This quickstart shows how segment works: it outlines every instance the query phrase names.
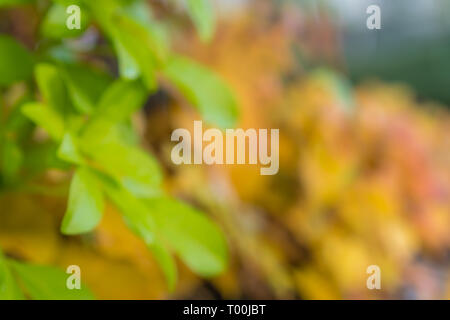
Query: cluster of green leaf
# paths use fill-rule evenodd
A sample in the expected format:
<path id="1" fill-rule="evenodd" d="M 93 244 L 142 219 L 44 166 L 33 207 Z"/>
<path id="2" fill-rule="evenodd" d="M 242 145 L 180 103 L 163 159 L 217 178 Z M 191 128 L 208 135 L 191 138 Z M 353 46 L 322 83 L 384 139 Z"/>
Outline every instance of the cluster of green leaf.
<path id="1" fill-rule="evenodd" d="M 93 231 L 101 220 L 105 201 L 109 200 L 119 209 L 130 228 L 144 240 L 161 266 L 171 289 L 176 281 L 176 266 L 171 253 L 176 253 L 187 266 L 201 276 L 213 276 L 223 271 L 227 262 L 227 252 L 225 240 L 218 228 L 202 213 L 166 195 L 161 187 L 162 173 L 156 160 L 139 146 L 138 138 L 131 121 L 131 115 L 142 107 L 148 97 L 157 89 L 159 77 L 167 79 L 197 109 L 205 120 L 221 127 L 229 127 L 235 124 L 238 112 L 234 97 L 218 76 L 196 62 L 171 51 L 168 33 L 163 23 L 155 19 L 145 1 L 133 0 L 54 0 L 48 7 L 40 24 L 40 35 L 49 43 L 43 52 L 32 54 L 10 36 L 0 34 L 0 88 L 5 88 L 19 81 L 26 83 L 27 91 L 6 116 L 2 117 L 0 131 L 0 189 L 19 183 L 24 171 L 28 173 L 49 168 L 75 170 L 70 186 L 67 210 L 61 226 L 61 232 L 70 236 Z M 64 39 L 81 36 L 92 25 L 100 30 L 117 57 L 120 75 L 117 79 L 80 61 Z M 36 274 L 46 275 L 46 270 L 9 262 L 0 265 L 1 271 L 0 294 L 15 295 L 10 268 L 21 277 L 32 298 L 38 297 L 25 283 Z M 210 0 L 188 0 L 187 7 L 202 39 L 210 39 L 214 29 L 214 18 Z M 82 30 L 69 30 L 66 26 L 66 7 L 72 4 L 80 5 L 82 18 Z M 49 137 L 49 141 L 30 146 L 33 124 L 45 130 Z M 0 0 L 0 5 L 12 5 L 26 1 Z M 35 89 L 40 98 L 35 102 Z"/>

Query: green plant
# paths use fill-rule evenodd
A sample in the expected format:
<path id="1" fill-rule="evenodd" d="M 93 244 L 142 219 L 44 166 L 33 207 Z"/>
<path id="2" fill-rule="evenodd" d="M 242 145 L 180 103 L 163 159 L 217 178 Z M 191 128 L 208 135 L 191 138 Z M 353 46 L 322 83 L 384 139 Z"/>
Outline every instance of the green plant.
<path id="1" fill-rule="evenodd" d="M 176 268 L 171 252 L 176 253 L 187 266 L 199 275 L 207 277 L 216 275 L 223 271 L 227 263 L 227 252 L 225 240 L 219 229 L 202 213 L 166 195 L 161 187 L 162 173 L 155 158 L 139 146 L 139 139 L 130 119 L 132 114 L 140 109 L 148 96 L 157 90 L 159 77 L 166 79 L 198 110 L 204 119 L 221 127 L 234 126 L 238 115 L 238 108 L 232 93 L 215 74 L 188 58 L 171 52 L 167 25 L 151 16 L 151 9 L 144 0 L 57 0 L 47 3 L 43 11 L 41 1 L 38 9 L 44 12 L 40 26 L 41 45 L 33 54 L 8 35 L 0 35 L 0 87 L 3 94 L 15 89 L 15 83 L 22 82 L 20 97 L 12 103 L 0 98 L 2 110 L 0 132 L 0 190 L 13 190 L 28 182 L 40 172 L 52 168 L 75 171 L 70 186 L 67 210 L 61 226 L 61 233 L 70 235 L 92 232 L 101 220 L 105 200 L 109 200 L 120 210 L 129 227 L 144 240 L 162 268 L 171 289 L 176 283 Z M 82 58 L 81 52 L 76 52 L 65 39 L 72 37 L 80 37 L 93 25 L 108 41 L 108 49 L 114 53 L 118 61 L 119 77 L 115 79 L 105 71 L 94 68 Z M 39 279 L 46 271 L 1 258 L 0 264 L 0 297 L 18 297 L 12 274 L 17 272 L 24 283 L 35 275 Z M 189 0 L 187 7 L 202 39 L 210 40 L 214 29 L 214 18 L 210 0 Z M 65 8 L 74 3 L 81 8 L 81 30 L 69 30 L 66 26 Z M 32 139 L 35 125 L 43 129 L 49 134 L 45 141 L 37 142 Z M 22 0 L 0 0 L 0 7 L 35 2 Z M 31 270 L 26 276 L 19 275 L 24 269 Z M 46 296 L 29 294 L 33 298 L 46 298 Z M 88 54 L 96 47 L 87 49 L 83 54 Z"/>

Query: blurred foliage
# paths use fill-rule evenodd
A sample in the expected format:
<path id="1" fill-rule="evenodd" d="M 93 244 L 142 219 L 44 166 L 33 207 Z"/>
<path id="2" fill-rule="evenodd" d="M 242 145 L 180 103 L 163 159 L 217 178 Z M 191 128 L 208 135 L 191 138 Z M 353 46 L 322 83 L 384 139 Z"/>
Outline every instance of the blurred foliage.
<path id="1" fill-rule="evenodd" d="M 352 87 L 344 75 L 329 68 L 316 69 L 311 57 L 339 63 L 332 23 L 324 16 L 317 20 L 288 4 L 274 7 L 271 1 L 255 0 L 249 10 L 227 21 L 218 21 L 216 37 L 210 35 L 213 16 L 198 22 L 211 8 L 194 8 L 204 1 L 177 6 L 178 1 L 152 2 L 151 8 L 140 10 L 142 1 L 80 2 L 89 13 L 90 25 L 75 39 L 36 35 L 35 31 L 44 32 L 43 23 L 32 22 L 20 27 L 10 27 L 25 20 L 36 21 L 49 16 L 50 4 L 8 9 L 10 33 L 29 48 L 34 48 L 29 73 L 13 74 L 2 87 L 0 245 L 7 257 L 0 261 L 0 294 L 6 297 L 46 298 L 27 288 L 27 281 L 35 281 L 36 273 L 59 282 L 58 277 L 40 269 L 42 264 L 61 266 L 80 265 L 85 283 L 98 299 L 201 298 L 282 298 L 329 299 L 352 298 L 450 298 L 449 258 L 450 126 L 448 111 L 430 103 L 419 103 L 413 91 L 404 86 L 372 82 Z M 200 115 L 212 125 L 226 127 L 238 123 L 241 128 L 280 128 L 280 172 L 273 177 L 260 176 L 258 166 L 174 166 L 170 159 L 170 133 L 176 128 L 190 128 Z M 381 266 L 381 291 L 366 289 L 366 267 L 373 264 Z M 219 226 L 214 225 L 197 209 L 209 213 Z M 17 268 L 18 259 L 32 264 Z M 192 207 L 171 198 L 167 194 L 190 203 Z M 239 123 L 236 101 L 241 105 Z M 56 295 L 60 290 L 48 282 Z M 217 74 L 231 87 L 226 88 Z M 191 13 L 193 24 L 186 18 Z"/>
<path id="2" fill-rule="evenodd" d="M 143 106 L 148 96 L 157 90 L 159 76 L 179 90 L 193 106 L 197 107 L 206 120 L 224 126 L 232 126 L 237 118 L 237 105 L 231 93 L 218 76 L 187 58 L 173 53 L 170 48 L 168 28 L 163 22 L 153 16 L 151 7 L 144 1 L 62 1 L 31 1 L 27 9 L 38 21 L 39 35 L 33 41 L 35 50 L 28 50 L 12 36 L 2 35 L 0 39 L 0 84 L 2 88 L 2 98 L 1 157 L 1 190 L 5 192 L 27 189 L 36 178 L 55 168 L 75 171 L 70 183 L 67 209 L 61 224 L 61 233 L 68 235 L 86 234 L 94 230 L 102 219 L 106 198 L 113 202 L 120 210 L 129 228 L 142 238 L 162 268 L 170 288 L 174 288 L 178 273 L 171 253 L 177 253 L 190 269 L 202 276 L 209 277 L 220 273 L 226 268 L 227 254 L 225 240 L 220 230 L 201 213 L 166 196 L 162 187 L 162 172 L 155 158 L 139 146 L 137 132 L 130 117 Z M 46 267 L 28 265 L 12 262 L 13 268 L 23 282 L 28 296 L 35 299 L 68 298 L 59 273 Z M 211 39 L 214 28 L 214 15 L 209 1 L 189 0 L 189 11 L 203 41 Z M 106 66 L 94 66 L 102 61 L 93 61 L 98 44 L 89 42 L 89 32 L 95 35 L 109 59 L 118 58 L 119 78 Z M 81 27 L 73 30 L 65 26 L 71 12 L 66 12 L 66 7 L 75 4 L 81 8 Z M 4 277 L 10 285 L 2 285 L 5 297 L 15 297 L 14 275 L 3 260 Z M 20 87 L 21 92 L 11 101 L 8 96 Z M 7 1 L 0 5 L 12 6 L 23 2 Z M 32 27 L 25 17 L 20 22 Z M 33 158 L 33 163 L 24 163 L 27 158 Z M 47 290 L 40 291 L 47 281 Z M 80 37 L 71 42 L 70 37 Z M 44 163 L 50 158 L 54 160 L 50 163 Z"/>
<path id="3" fill-rule="evenodd" d="M 183 48 L 221 73 L 233 88 L 242 104 L 242 128 L 280 128 L 280 172 L 274 177 L 262 177 L 254 166 L 234 166 L 207 168 L 177 168 L 171 185 L 174 191 L 203 205 L 216 215 L 231 240 L 234 259 L 229 273 L 214 283 L 224 297 L 333 299 L 348 298 L 449 298 L 449 187 L 449 115 L 445 108 L 428 102 L 419 103 L 415 93 L 404 85 L 389 85 L 374 81 L 352 87 L 342 73 L 322 68 L 316 69 L 304 59 L 309 56 L 321 57 L 326 61 L 339 61 L 333 43 L 333 26 L 327 22 L 326 16 L 319 20 L 311 19 L 289 6 L 276 10 L 265 2 L 260 2 L 249 9 L 252 13 L 239 18 L 220 29 L 220 37 L 207 48 L 188 39 Z M 366 268 L 373 263 L 381 267 L 382 291 L 366 289 Z M 167 120 L 176 123 L 174 127 L 192 127 L 192 117 L 177 112 Z M 296 50 L 300 50 L 304 58 L 299 60 Z M 150 124 L 150 137 L 155 132 Z"/>

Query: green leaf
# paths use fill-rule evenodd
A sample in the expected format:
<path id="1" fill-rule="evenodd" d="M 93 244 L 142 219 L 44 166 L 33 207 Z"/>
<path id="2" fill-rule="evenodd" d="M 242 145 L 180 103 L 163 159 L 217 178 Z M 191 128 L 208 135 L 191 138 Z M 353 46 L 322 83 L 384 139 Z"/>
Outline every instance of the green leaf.
<path id="1" fill-rule="evenodd" d="M 9 268 L 6 260 L 2 252 L 0 250 L 0 300 L 17 300 L 25 298 L 15 280 Z"/>
<path id="2" fill-rule="evenodd" d="M 158 162 L 151 156 L 137 147 L 123 145 L 119 143 L 106 143 L 98 145 L 92 145 L 87 148 L 83 149 L 104 171 L 119 182 L 121 186 L 137 197 L 145 198 L 154 196 L 161 193 L 160 187 L 162 180 L 162 174 Z"/>
<path id="3" fill-rule="evenodd" d="M 82 285 L 81 289 L 73 289 L 71 290 L 66 287 L 66 282 L 69 275 L 60 269 L 55 267 L 29 264 L 20 263 L 16 261 L 11 261 L 11 265 L 26 290 L 27 294 L 33 299 L 38 300 L 90 300 L 95 298 L 88 288 Z"/>
<path id="4" fill-rule="evenodd" d="M 127 79 L 136 79 L 141 75 L 146 86 L 149 90 L 153 90 L 157 87 L 156 74 L 156 70 L 166 61 L 168 54 L 168 39 L 165 31 L 161 24 L 152 19 L 149 6 L 143 1 L 133 1 L 122 7 L 110 10 L 109 17 L 104 11 L 101 2 L 89 5 L 93 6 L 103 28 L 112 40 L 118 56 L 119 62 L 119 71 L 122 78 Z"/>
<path id="5" fill-rule="evenodd" d="M 185 264 L 198 274 L 207 277 L 214 276 L 224 271 L 227 265 L 228 255 L 225 238 L 217 226 L 212 223 L 206 216 L 194 209 L 175 200 L 164 197 L 156 197 L 143 200 L 137 198 L 108 179 L 104 179 L 103 185 L 109 198 L 113 201 L 122 213 L 130 228 L 143 239 L 155 255 L 162 268 L 170 286 L 176 279 L 176 268 L 172 257 L 165 247 L 171 247 L 181 258 Z"/>
<path id="6" fill-rule="evenodd" d="M 139 65 L 136 60 L 119 40 L 113 39 L 115 50 L 118 57 L 119 72 L 120 76 L 124 79 L 133 80 L 138 79 L 141 74 Z M 153 73 L 151 77 L 154 77 Z"/>
<path id="7" fill-rule="evenodd" d="M 4 179 L 8 182 L 13 181 L 16 177 L 18 173 L 23 162 L 23 155 L 22 151 L 16 143 L 10 139 L 6 139 L 2 147 L 1 158 L 1 173 Z"/>
<path id="8" fill-rule="evenodd" d="M 109 179 L 102 176 L 98 176 L 110 199 L 112 200 L 122 213 L 127 224 L 138 236 L 142 238 L 152 252 L 155 258 L 159 264 L 166 278 L 170 290 L 174 289 L 177 277 L 177 271 L 174 259 L 170 253 L 161 242 L 157 235 L 155 227 L 155 223 L 145 203 L 135 197 L 130 193 Z"/>
<path id="9" fill-rule="evenodd" d="M 122 213 L 126 221 L 132 230 L 142 238 L 147 245 L 151 245 L 156 242 L 155 231 L 155 224 L 151 215 L 149 215 L 148 209 L 143 202 L 128 191 L 120 186 L 117 182 L 101 172 L 97 172 L 96 178 L 101 182 L 101 184 L 107 195 Z"/>
<path id="10" fill-rule="evenodd" d="M 117 16 L 115 27 L 112 33 L 112 37 L 118 50 L 120 61 L 119 61 L 121 76 L 128 78 L 130 75 L 135 76 L 137 72 L 136 66 L 139 66 L 139 74 L 141 74 L 146 85 L 149 90 L 154 90 L 156 87 L 156 70 L 158 66 L 164 58 L 165 54 L 162 50 L 163 46 L 151 32 L 146 28 L 132 20 L 124 16 Z"/>
<path id="11" fill-rule="evenodd" d="M 102 96 L 93 118 L 105 118 L 114 122 L 121 122 L 126 120 L 137 110 L 143 106 L 147 93 L 144 87 L 137 81 L 117 80 L 110 86 Z"/>
<path id="12" fill-rule="evenodd" d="M 9 85 L 18 81 L 28 80 L 32 76 L 33 66 L 33 58 L 29 52 L 20 44 L 14 39 L 8 36 L 0 35 L 0 85 Z"/>
<path id="13" fill-rule="evenodd" d="M 136 66 L 139 66 L 139 73 L 142 77 L 144 82 L 149 90 L 155 90 L 157 86 L 156 73 L 156 63 L 146 48 L 147 47 L 142 46 L 141 41 L 132 40 L 129 34 L 125 33 L 125 31 L 117 31 L 115 39 L 117 43 L 115 47 L 124 52 L 119 52 L 119 57 L 121 60 L 119 61 L 121 74 L 125 79 L 130 78 L 128 73 L 124 73 L 126 70 L 135 76 L 137 72 Z M 132 67 L 131 71 L 127 69 Z"/>
<path id="14" fill-rule="evenodd" d="M 89 169 L 80 167 L 75 173 L 71 183 L 67 210 L 64 217 L 61 228 L 62 233 L 70 235 L 84 233 L 92 231 L 97 226 L 101 219 L 104 205 L 103 196 L 99 185 L 95 177 L 93 177 Z"/>
<path id="15" fill-rule="evenodd" d="M 143 105 L 147 94 L 146 89 L 138 81 L 116 80 L 106 91 L 103 95 L 95 112 L 91 118 L 82 130 L 82 138 L 90 144 L 105 144 L 109 141 L 115 143 L 121 134 L 120 130 L 125 122 L 129 120 L 131 115 Z"/>
<path id="16" fill-rule="evenodd" d="M 191 17 L 196 27 L 201 39 L 204 41 L 207 41 L 211 39 L 213 35 L 215 27 L 215 17 L 212 2 L 211 0 L 188 0 L 188 10 Z"/>
<path id="17" fill-rule="evenodd" d="M 79 37 L 86 29 L 89 23 L 88 10 L 80 10 L 80 29 L 69 29 L 66 25 L 67 20 L 70 15 L 66 11 L 68 7 L 58 3 L 56 3 L 51 6 L 43 20 L 41 27 L 41 32 L 44 37 L 60 39 L 61 38 Z"/>
<path id="18" fill-rule="evenodd" d="M 66 64 L 61 67 L 62 74 L 66 82 L 71 100 L 79 112 L 86 114 L 92 113 L 100 99 L 103 93 L 108 87 L 112 81 L 110 76 L 104 73 L 85 66 L 73 64 Z"/>
<path id="19" fill-rule="evenodd" d="M 132 146 L 138 146 L 140 145 L 140 141 L 141 139 L 139 134 L 135 128 L 133 126 L 131 119 L 130 120 L 120 123 L 119 123 L 115 126 L 115 130 L 117 138 L 120 141 L 125 145 Z"/>
<path id="20" fill-rule="evenodd" d="M 122 5 L 120 12 L 124 13 L 135 21 L 145 26 L 151 26 L 153 21 L 152 11 L 146 0 L 135 0 L 131 1 L 125 2 L 126 4 Z"/>
<path id="21" fill-rule="evenodd" d="M 80 165 L 85 163 L 83 157 L 78 149 L 76 138 L 70 133 L 66 133 L 63 138 L 62 142 L 58 150 L 58 157 L 61 159 L 71 163 L 78 164 Z"/>
<path id="22" fill-rule="evenodd" d="M 45 102 L 50 106 L 56 111 L 63 115 L 67 113 L 70 107 L 70 103 L 66 88 L 62 77 L 58 68 L 50 64 L 44 63 L 40 63 L 35 68 L 35 75 L 38 86 L 41 93 Z"/>
<path id="23" fill-rule="evenodd" d="M 27 103 L 22 106 L 22 113 L 26 116 L 39 126 L 45 129 L 47 132 L 54 140 L 59 141 L 63 138 L 64 132 L 64 121 L 59 114 L 47 106 L 39 103 L 35 103 Z"/>
<path id="24" fill-rule="evenodd" d="M 145 47 L 148 56 L 149 54 L 158 66 L 164 63 L 168 56 L 169 51 L 168 36 L 166 31 L 162 24 L 158 23 L 151 15 L 151 10 L 148 4 L 144 1 L 134 1 L 123 7 L 112 18 L 114 22 L 116 22 L 120 30 L 123 30 L 128 37 L 132 36 L 137 38 L 141 42 L 141 46 Z"/>
<path id="25" fill-rule="evenodd" d="M 108 148 L 108 145 L 113 144 L 127 144 L 120 129 L 122 124 L 120 123 L 118 124 L 109 120 L 98 117 L 95 121 L 88 121 L 82 129 L 81 132 L 80 141 L 82 145 L 82 151 L 92 155 L 98 152 L 99 148 Z"/>
<path id="26" fill-rule="evenodd" d="M 149 244 L 148 246 L 161 268 L 168 284 L 169 290 L 173 291 L 175 287 L 177 280 L 178 275 L 177 274 L 177 270 L 175 261 L 173 257 L 169 251 L 162 245 L 158 242 L 154 242 L 153 244 Z"/>
<path id="27" fill-rule="evenodd" d="M 226 267 L 228 258 L 227 246 L 224 236 L 217 226 L 210 221 L 205 215 L 187 205 L 172 199 L 163 197 L 159 197 L 145 200 L 146 205 L 156 225 L 156 229 L 163 240 L 169 244 L 191 270 L 202 276 L 209 277 L 217 275 L 224 271 Z"/>
<path id="28" fill-rule="evenodd" d="M 179 56 L 173 56 L 168 62 L 165 68 L 163 68 L 163 73 L 187 99 L 192 104 L 198 109 L 205 121 L 218 125 L 223 128 L 227 128 L 234 127 L 237 121 L 239 111 L 237 103 L 233 95 L 229 89 L 218 76 L 206 68 L 186 58 Z"/>

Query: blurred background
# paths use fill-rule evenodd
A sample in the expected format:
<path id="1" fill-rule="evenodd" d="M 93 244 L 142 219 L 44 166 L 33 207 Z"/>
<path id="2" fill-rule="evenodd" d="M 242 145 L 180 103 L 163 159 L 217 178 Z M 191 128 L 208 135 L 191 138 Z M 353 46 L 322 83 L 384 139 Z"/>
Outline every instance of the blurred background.
<path id="1" fill-rule="evenodd" d="M 212 279 L 200 279 L 179 263 L 180 279 L 174 292 L 169 292 L 159 268 L 143 243 L 127 229 L 118 213 L 109 205 L 99 227 L 91 234 L 73 237 L 61 236 L 59 227 L 66 205 L 68 174 L 48 169 L 42 178 L 48 186 L 44 189 L 4 190 L 0 193 L 0 245 L 8 255 L 29 261 L 63 266 L 79 264 L 84 280 L 99 299 L 450 299 L 450 117 L 450 2 L 446 0 L 322 0 L 232 0 L 213 1 L 218 14 L 217 33 L 208 44 L 199 40 L 182 6 L 175 1 L 149 1 L 158 17 L 180 27 L 173 35 L 176 50 L 192 57 L 219 73 L 232 89 L 240 103 L 241 117 L 238 128 L 280 128 L 280 170 L 276 176 L 260 176 L 258 166 L 174 166 L 170 159 L 172 131 L 177 128 L 191 128 L 198 115 L 167 88 L 163 87 L 151 96 L 136 119 L 143 145 L 155 154 L 164 168 L 166 189 L 172 194 L 209 214 L 223 228 L 232 254 L 226 273 Z M 37 38 L 38 14 L 34 6 L 25 5 L 0 10 L 0 33 L 9 33 L 32 51 L 42 44 Z M 79 49 L 91 46 L 101 49 L 104 40 L 94 25 L 79 39 L 67 40 L 70 48 L 112 73 L 117 72 L 117 62 L 95 49 Z M 366 9 L 372 3 L 381 7 L 381 30 L 368 30 Z M 381 270 L 381 290 L 368 290 L 366 267 L 377 264 Z M 20 87 L 19 83 L 12 92 L 3 90 L 3 95 L 12 99 Z"/>

